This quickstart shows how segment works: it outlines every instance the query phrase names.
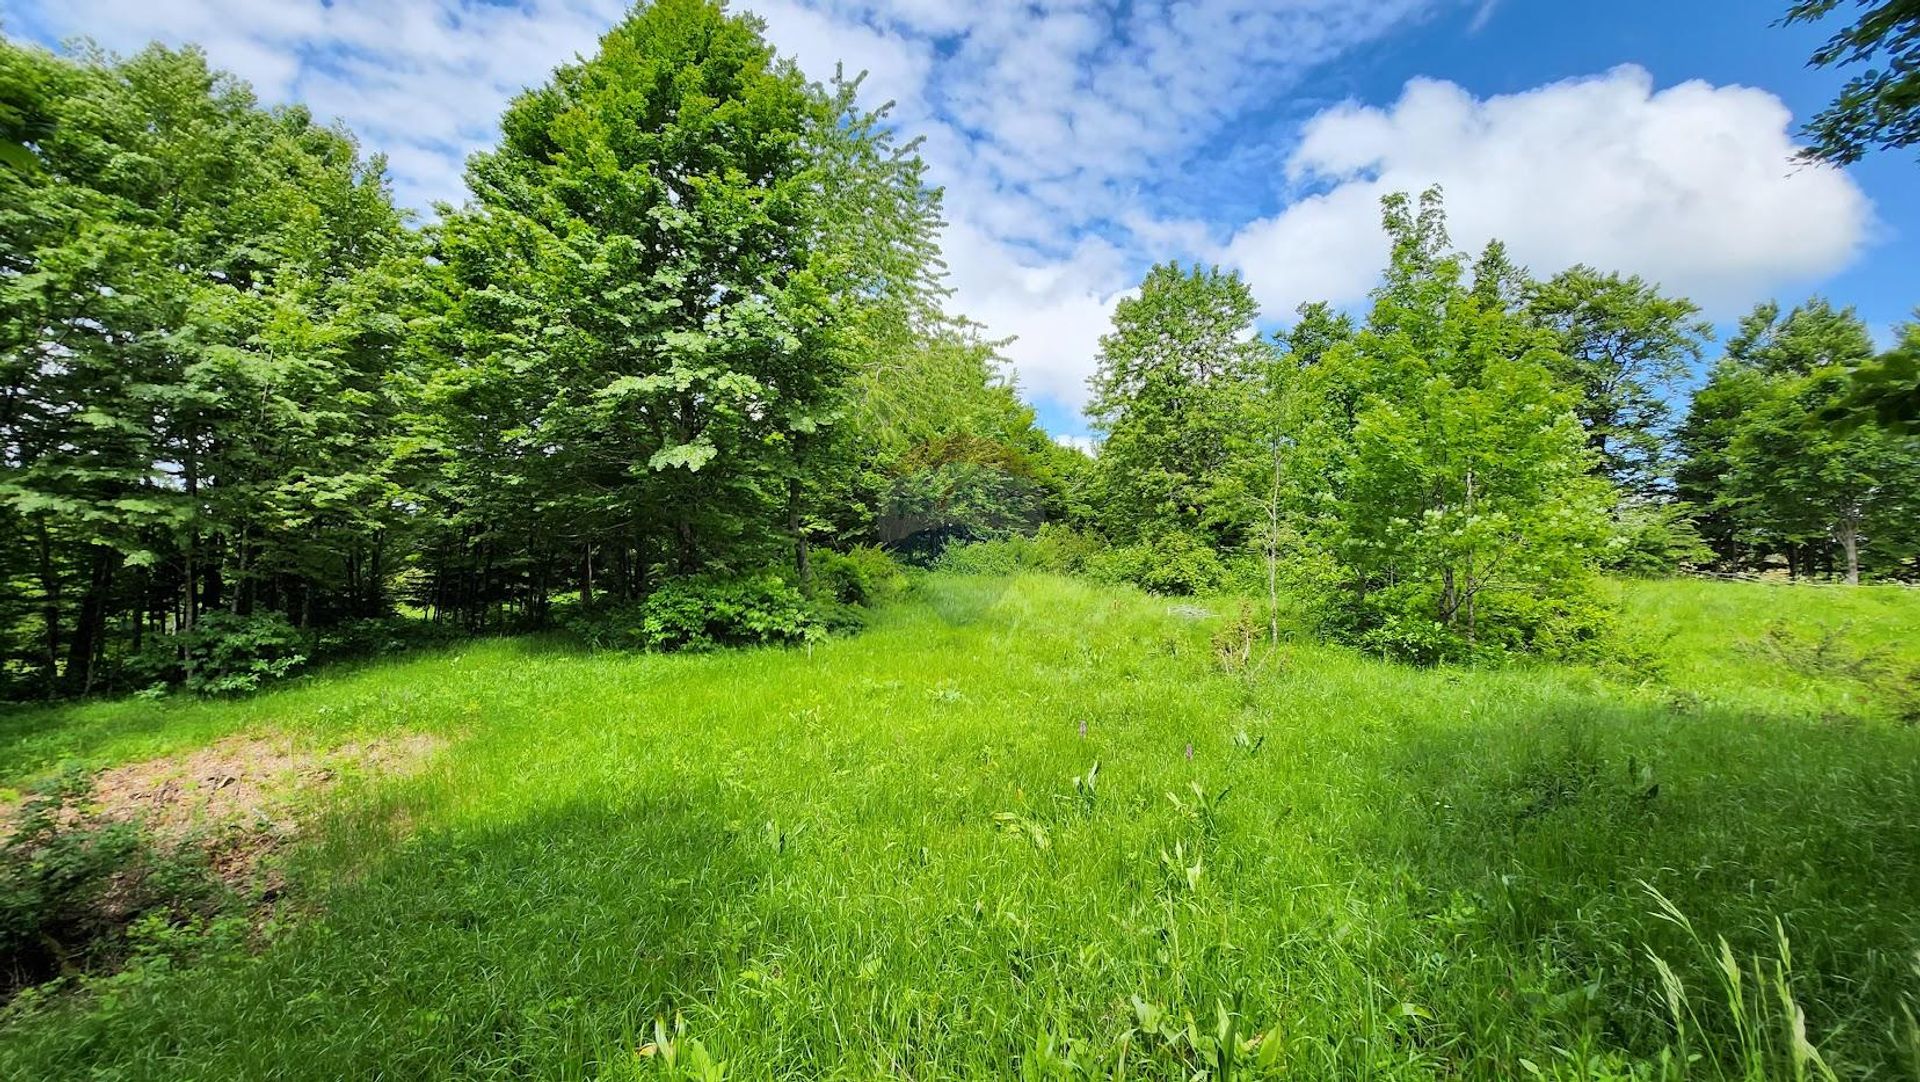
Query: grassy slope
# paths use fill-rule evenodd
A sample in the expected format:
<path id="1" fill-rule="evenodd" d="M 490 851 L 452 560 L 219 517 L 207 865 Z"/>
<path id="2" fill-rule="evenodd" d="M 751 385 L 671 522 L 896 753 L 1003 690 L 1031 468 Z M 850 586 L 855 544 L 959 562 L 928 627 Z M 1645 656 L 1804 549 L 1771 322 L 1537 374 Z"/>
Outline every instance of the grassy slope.
<path id="1" fill-rule="evenodd" d="M 22 778 L 65 756 L 103 763 L 267 725 L 322 741 L 407 728 L 434 729 L 458 740 L 425 777 L 356 792 L 303 861 L 306 888 L 325 908 L 256 955 L 218 954 L 194 967 L 137 971 L 104 994 L 0 1028 L 0 1077 L 620 1077 L 654 1015 L 683 1011 L 689 1030 L 744 1077 L 1001 1077 L 1040 1065 L 1035 1044 L 1056 1044 L 1110 1077 L 1137 998 L 1209 1021 L 1235 1000 L 1250 1028 L 1278 1028 L 1296 1077 L 1514 1077 L 1527 1061 L 1569 1076 L 1590 1057 L 1651 1056 L 1669 1039 L 1648 947 L 1678 968 L 1708 1030 L 1728 1031 L 1702 951 L 1654 913 L 1644 879 L 1743 957 L 1771 953 L 1776 916 L 1792 938 L 1797 994 L 1841 1071 L 1901 1076 L 1900 996 L 1920 992 L 1920 731 L 1882 723 L 1850 682 L 1777 675 L 1729 646 L 1780 617 L 1808 627 L 1848 620 L 1860 641 L 1920 649 L 1920 595 L 1683 583 L 1627 586 L 1626 605 L 1644 625 L 1671 629 L 1665 675 L 1636 688 L 1571 670 L 1415 671 L 1308 644 L 1291 645 L 1251 676 L 1221 672 L 1207 644 L 1212 627 L 1153 600 L 1033 577 L 1014 582 L 937 579 L 862 636 L 805 652 L 750 652 L 695 658 L 577 656 L 511 640 L 334 675 L 237 704 L 103 704 L 0 720 L 0 777 Z M 1183 1078 L 1182 1052 L 1133 1036 L 1128 1077 Z M 1100 761 L 1091 800 L 1070 783 Z"/>

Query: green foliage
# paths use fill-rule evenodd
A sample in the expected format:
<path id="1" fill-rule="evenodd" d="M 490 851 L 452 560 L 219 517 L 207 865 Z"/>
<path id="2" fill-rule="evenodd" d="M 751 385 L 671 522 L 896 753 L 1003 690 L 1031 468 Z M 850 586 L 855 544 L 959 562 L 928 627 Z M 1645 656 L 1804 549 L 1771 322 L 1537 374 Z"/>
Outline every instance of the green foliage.
<path id="1" fill-rule="evenodd" d="M 875 539 L 887 472 L 906 446 L 975 435 L 1030 463 L 1015 473 L 1028 504 L 1058 498 L 1050 449 L 983 342 L 939 311 L 933 238 L 938 204 L 919 160 L 843 81 L 817 86 L 765 43 L 759 21 L 709 0 L 667 0 L 637 8 L 588 56 L 510 105 L 499 146 L 471 160 L 472 200 L 416 233 L 392 205 L 380 163 L 300 109 L 267 109 L 196 50 L 149 49 L 125 60 L 87 49 L 70 58 L 0 42 L 0 137 L 33 144 L 35 169 L 1 168 L 0 435 L 0 563 L 16 572 L 0 580 L 0 686 L 44 696 L 128 689 L 153 660 L 202 648 L 175 641 L 217 610 L 279 613 L 307 632 L 387 617 L 404 600 L 465 631 L 541 626 L 557 594 L 634 600 L 663 578 L 805 558 L 809 546 Z M 929 421 L 903 422 L 899 357 L 957 399 Z M 965 469 L 925 487 L 962 491 L 970 520 L 993 486 Z M 1026 505 L 980 512 L 1033 520 Z"/>
<path id="2" fill-rule="evenodd" d="M 1296 393 L 1308 401 L 1295 409 L 1318 446 L 1308 464 L 1329 480 L 1309 505 L 1308 539 L 1336 561 L 1342 590 L 1318 597 L 1320 624 L 1375 651 L 1427 661 L 1531 650 L 1562 651 L 1600 635 L 1605 619 L 1592 591 L 1612 491 L 1590 472 L 1592 457 L 1573 409 L 1576 397 L 1553 373 L 1563 361 L 1555 335 L 1538 328 L 1514 305 L 1520 274 L 1496 247 L 1481 259 L 1475 283 L 1467 282 L 1462 257 L 1449 251 L 1439 193 L 1430 190 L 1416 207 L 1403 195 L 1384 200 L 1384 219 L 1394 256 L 1366 324 L 1350 341 L 1336 343 L 1307 370 Z"/>
<path id="3" fill-rule="evenodd" d="M 1524 289 L 1527 315 L 1553 331 L 1558 340 L 1554 374 L 1579 393 L 1574 406 L 1596 457 L 1596 468 L 1622 491 L 1644 497 L 1657 493 L 1666 474 L 1665 436 L 1675 390 L 1691 372 L 1713 330 L 1690 300 L 1667 297 L 1641 278 L 1601 273 L 1578 265 L 1544 282 L 1528 283 Z"/>
<path id="4" fill-rule="evenodd" d="M 376 568 L 397 515 L 390 481 L 381 475 L 396 407 L 388 379 L 397 365 L 393 272 L 415 252 L 381 179 L 382 163 L 362 158 L 350 138 L 296 109 L 262 110 L 245 86 L 209 68 L 202 53 L 152 47 L 124 60 L 86 51 L 73 60 L 0 42 L 0 72 L 43 89 L 46 126 L 34 139 L 39 167 L 21 176 L 0 169 L 0 247 L 9 288 L 0 299 L 0 396 L 12 404 L 0 419 L 0 437 L 11 450 L 0 470 L 0 563 L 21 572 L 0 582 L 0 640 L 10 665 L 36 669 L 42 694 L 83 694 L 109 685 L 135 641 L 188 630 L 198 614 L 231 604 L 322 620 L 383 608 Z"/>
<path id="5" fill-rule="evenodd" d="M 109 968 L 129 951 L 129 930 L 142 920 L 175 922 L 210 917 L 231 899 L 203 863 L 185 852 L 162 852 L 136 823 L 104 820 L 90 811 L 91 781 L 84 773 L 60 774 L 33 793 L 19 810 L 10 834 L 0 843 L 0 996 L 46 980 Z"/>
<path id="6" fill-rule="evenodd" d="M 886 411 L 864 398 L 882 364 L 938 332 L 932 280 L 937 194 L 922 181 L 923 164 L 877 116 L 856 108 L 852 84 L 815 85 L 765 41 L 759 21 L 709 0 L 665 0 L 637 8 L 601 40 L 599 50 L 509 105 L 499 148 L 473 157 L 467 177 L 475 198 L 436 228 L 421 436 L 445 577 L 461 585 L 460 605 L 479 609 L 519 593 L 536 609 L 559 577 L 631 601 L 661 577 L 772 563 L 789 546 L 797 564 L 816 539 L 871 535 L 877 507 L 858 515 L 871 448 L 842 424 Z M 958 344 L 962 376 L 986 370 Z M 504 551 L 513 555 L 504 583 L 494 581 Z"/>
<path id="7" fill-rule="evenodd" d="M 1167 532 L 1131 544 L 1112 547 L 1090 555 L 1084 565 L 1085 575 L 1097 581 L 1132 585 L 1150 592 L 1171 595 L 1205 595 L 1217 592 L 1228 582 L 1228 566 L 1215 551 L 1203 541 L 1185 533 Z"/>
<path id="8" fill-rule="evenodd" d="M 1018 535 L 987 541 L 949 545 L 932 564 L 936 570 L 962 575 L 1005 575 L 1023 571 L 1037 571 L 1058 574 L 1081 574 L 1090 570 L 1108 547 L 1095 535 L 1055 523 L 1045 523 L 1030 536 Z"/>
<path id="9" fill-rule="evenodd" d="M 1915 0 L 1857 0 L 1855 7 L 1861 10 L 1855 22 L 1838 31 L 1810 57 L 1809 64 L 1818 67 L 1852 67 L 1864 63 L 1874 65 L 1849 79 L 1833 102 L 1807 123 L 1802 134 L 1811 144 L 1801 152 L 1805 158 L 1841 165 L 1856 163 L 1871 149 L 1898 149 L 1920 145 L 1920 3 Z M 1842 5 L 1842 0 L 1794 0 L 1782 22 L 1789 24 L 1821 21 Z"/>
<path id="10" fill-rule="evenodd" d="M 872 605 L 894 600 L 908 587 L 905 569 L 885 550 L 875 545 L 859 545 L 845 552 L 823 551 L 812 554 L 815 592 L 820 596 L 843 605 Z"/>
<path id="11" fill-rule="evenodd" d="M 1776 304 L 1761 304 L 1746 320 L 1695 400 L 1680 438 L 1688 457 L 1680 473 L 1680 494 L 1703 509 L 1704 532 L 1723 558 L 1760 566 L 1770 554 L 1784 554 L 1790 571 L 1806 574 L 1827 563 L 1851 582 L 1877 569 L 1899 570 L 1920 546 L 1912 500 L 1920 487 L 1920 438 L 1879 426 L 1834 425 L 1816 420 L 1846 400 L 1854 374 L 1872 355 L 1872 341 L 1857 315 L 1815 299 L 1783 315 Z"/>
<path id="12" fill-rule="evenodd" d="M 253 692 L 264 684 L 291 675 L 306 663 L 310 646 L 306 638 L 282 616 L 273 612 L 245 616 L 219 611 L 203 615 L 192 630 L 159 639 L 143 653 L 128 660 L 131 681 L 145 686 L 178 684 L 197 694 L 218 695 Z"/>
<path id="13" fill-rule="evenodd" d="M 916 445 L 891 462 L 891 478 L 878 526 L 881 539 L 914 559 L 930 559 L 951 542 L 984 540 L 1030 533 L 1044 518 L 1051 500 L 1044 468 L 1028 451 L 1005 442 L 957 432 Z"/>
<path id="14" fill-rule="evenodd" d="M 1253 332 L 1258 307 L 1239 273 L 1166 264 L 1153 267 L 1135 295 L 1116 304 L 1113 330 L 1103 337 L 1087 415 L 1105 436 L 1090 478 L 1094 518 L 1108 538 L 1126 543 L 1165 532 L 1193 534 L 1221 544 L 1234 544 L 1239 533 L 1233 457 L 1235 436 L 1251 385 L 1270 356 L 1270 347 Z"/>
<path id="15" fill-rule="evenodd" d="M 1710 564 L 1716 556 L 1693 525 L 1693 510 L 1684 504 L 1629 503 L 1615 509 L 1602 560 L 1606 570 L 1622 574 L 1645 577 L 1669 576 Z"/>
<path id="16" fill-rule="evenodd" d="M 1871 361 L 1860 364 L 1851 372 L 1849 385 L 1841 397 L 1821 412 L 1821 418 L 1848 430 L 1871 424 L 1896 435 L 1920 436 L 1920 317 L 1900 327 L 1901 340 L 1893 349 Z"/>
<path id="17" fill-rule="evenodd" d="M 570 609 L 561 616 L 562 625 L 594 648 L 663 651 L 703 651 L 725 646 L 785 645 L 815 642 L 847 618 L 810 603 L 797 588 L 773 574 L 741 576 L 705 576 L 668 581 L 641 602 L 614 603 L 588 610 Z"/>

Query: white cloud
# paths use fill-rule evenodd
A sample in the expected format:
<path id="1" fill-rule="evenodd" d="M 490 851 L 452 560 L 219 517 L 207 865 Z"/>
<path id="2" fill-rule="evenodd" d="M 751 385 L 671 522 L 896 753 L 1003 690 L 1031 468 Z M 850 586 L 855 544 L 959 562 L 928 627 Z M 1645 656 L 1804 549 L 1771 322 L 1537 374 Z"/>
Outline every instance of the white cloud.
<path id="1" fill-rule="evenodd" d="M 924 137 L 933 180 L 947 190 L 948 248 L 958 309 L 1017 341 L 1008 350 L 1028 391 L 1077 409 L 1113 300 L 1152 259 L 1207 239 L 1208 229 L 1141 203 L 1140 187 L 1189 170 L 1196 150 L 1247 109 L 1273 100 L 1318 64 L 1458 0 L 1145 0 L 1119 8 L 1091 0 L 735 0 L 767 21 L 771 40 L 815 78 L 829 78 L 837 61 L 869 75 L 862 94 L 871 104 L 897 100 L 896 120 L 907 134 Z M 204 43 L 213 61 L 252 81 L 267 101 L 304 101 L 322 118 L 339 118 L 388 159 L 398 199 L 421 210 L 437 199 L 459 200 L 463 158 L 497 138 L 497 118 L 510 97 L 592 46 L 626 8 L 624 0 L 273 0 L 0 0 L 43 40 L 89 32 L 110 47 L 129 51 L 151 40 Z"/>
<path id="2" fill-rule="evenodd" d="M 1077 410 L 1113 305 L 1155 259 L 1218 258 L 1242 267 L 1274 318 L 1305 298 L 1353 302 L 1366 294 L 1384 258 L 1375 205 L 1382 191 L 1445 183 L 1456 240 L 1467 245 L 1498 234 L 1539 271 L 1579 260 L 1646 273 L 1717 305 L 1840 267 L 1861 245 L 1871 211 L 1851 182 L 1831 171 L 1791 171 L 1786 109 L 1765 91 L 1688 84 L 1657 92 L 1638 68 L 1479 102 L 1451 84 L 1415 80 L 1391 108 L 1338 107 L 1312 120 L 1286 164 L 1292 205 L 1251 223 L 1208 202 L 1225 185 L 1256 214 L 1283 195 L 1235 178 L 1277 176 L 1263 118 L 1317 67 L 1442 11 L 1483 23 L 1498 0 L 978 0 L 733 0 L 766 20 L 771 40 L 815 78 L 867 69 L 866 101 L 896 100 L 895 123 L 923 142 L 932 180 L 946 189 L 947 249 L 957 310 L 1016 340 L 1008 349 L 1026 393 Z M 152 40 L 204 43 L 213 61 L 252 81 L 267 101 L 304 101 L 322 118 L 340 118 L 388 161 L 398 199 L 417 208 L 461 197 L 465 155 L 494 143 L 506 101 L 594 45 L 629 6 L 620 0 L 0 0 L 10 28 L 47 40 L 85 32 L 122 51 Z"/>
<path id="3" fill-rule="evenodd" d="M 1415 79 L 1389 109 L 1341 105 L 1312 119 L 1287 167 L 1294 181 L 1326 187 L 1239 231 L 1225 248 L 1228 260 L 1243 268 L 1269 314 L 1279 317 L 1304 300 L 1357 301 L 1371 287 L 1387 253 L 1378 225 L 1378 198 L 1385 193 L 1443 185 L 1454 244 L 1470 251 L 1497 237 L 1537 273 L 1551 273 L 1577 262 L 1642 274 L 1724 316 L 1781 284 L 1817 279 L 1851 262 L 1874 224 L 1870 202 L 1844 172 L 1794 165 L 1789 110 L 1770 92 L 1689 82 L 1657 92 L 1647 71 L 1627 65 L 1597 77 L 1567 81 L 1508 96 L 1478 100 L 1451 83 Z"/>

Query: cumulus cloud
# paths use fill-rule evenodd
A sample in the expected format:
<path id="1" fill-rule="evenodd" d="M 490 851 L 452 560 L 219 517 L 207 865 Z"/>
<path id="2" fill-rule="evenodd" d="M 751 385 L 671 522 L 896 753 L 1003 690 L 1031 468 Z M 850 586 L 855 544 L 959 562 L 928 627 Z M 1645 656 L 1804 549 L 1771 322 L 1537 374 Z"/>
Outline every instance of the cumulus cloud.
<path id="1" fill-rule="evenodd" d="M 1193 168 L 1195 152 L 1244 112 L 1280 96 L 1312 68 L 1408 23 L 1470 0 L 1147 0 L 1119 7 L 1094 0 L 735 0 L 765 20 L 771 40 L 816 79 L 865 70 L 867 103 L 896 102 L 895 121 L 907 135 L 923 138 L 933 179 L 947 191 L 948 249 L 958 310 L 1017 340 L 1007 348 L 1028 391 L 1077 410 L 1112 302 L 1152 259 L 1192 248 L 1209 234 L 1177 210 L 1147 204 L 1140 190 Z M 214 62 L 251 81 L 266 101 L 304 101 L 321 117 L 341 119 L 388 160 L 397 198 L 417 208 L 460 197 L 462 160 L 497 137 L 497 117 L 511 96 L 584 51 L 627 9 L 624 0 L 272 0 L 7 0 L 15 28 L 47 41 L 88 32 L 113 49 L 135 49 L 149 40 L 203 43 Z"/>
<path id="2" fill-rule="evenodd" d="M 1244 269 L 1271 316 L 1282 317 L 1302 299 L 1361 300 L 1384 260 L 1376 203 L 1381 192 L 1445 184 L 1456 240 L 1467 246 L 1498 235 L 1538 271 L 1581 261 L 1642 272 L 1716 307 L 1838 268 L 1861 246 L 1871 219 L 1865 199 L 1841 173 L 1792 167 L 1786 108 L 1765 91 L 1691 83 L 1655 92 L 1647 73 L 1633 68 L 1482 101 L 1449 84 L 1417 79 L 1391 107 L 1340 106 L 1310 121 L 1285 163 L 1286 194 L 1240 178 L 1274 176 L 1273 111 L 1313 70 L 1408 26 L 1450 14 L 1461 32 L 1495 14 L 1497 0 L 1135 0 L 733 0 L 765 19 L 772 42 L 816 79 L 867 70 L 866 102 L 895 101 L 894 123 L 922 143 L 933 181 L 945 189 L 954 308 L 1003 338 L 1025 392 L 1077 411 L 1114 303 L 1156 259 L 1220 259 Z M 388 160 L 397 198 L 418 209 L 462 197 L 462 161 L 497 140 L 499 115 L 510 97 L 585 52 L 629 7 L 620 0 L 3 0 L 9 28 L 49 42 L 84 32 L 121 51 L 155 40 L 203 43 L 213 62 L 251 81 L 266 101 L 303 101 L 323 118 L 339 118 Z"/>
<path id="3" fill-rule="evenodd" d="M 905 130 L 924 139 L 933 180 L 946 188 L 950 226 L 944 244 L 952 271 L 956 309 L 1012 341 L 1006 349 L 1025 391 L 1078 411 L 1085 401 L 1099 336 L 1108 328 L 1112 306 L 1152 260 L 1210 250 L 1214 228 L 1194 218 L 1205 209 L 1152 205 L 1140 194 L 1143 186 L 1204 168 L 1196 153 L 1246 111 L 1270 104 L 1312 68 L 1461 0 L 1198 0 L 1138 3 L 1118 8 L 1091 0 L 989 0 L 960 4 L 916 0 L 821 0 L 834 18 L 859 26 L 880 49 L 849 55 L 849 65 L 913 71 L 923 77 L 915 93 L 902 91 L 908 80 L 885 81 Z M 779 9 L 749 3 L 766 16 L 778 43 L 787 17 Z M 901 58 L 930 40 L 935 61 L 923 67 Z"/>
<path id="4" fill-rule="evenodd" d="M 1378 226 L 1378 200 L 1384 193 L 1443 186 L 1454 244 L 1471 250 L 1496 237 L 1537 273 L 1551 273 L 1577 262 L 1642 274 L 1724 316 L 1784 283 L 1816 279 L 1848 264 L 1867 240 L 1874 220 L 1865 194 L 1840 170 L 1794 164 L 1789 112 L 1777 97 L 1760 89 L 1689 82 L 1658 91 L 1646 70 L 1627 65 L 1600 76 L 1557 83 L 1514 95 L 1477 99 L 1453 83 L 1415 79 L 1390 108 L 1342 105 L 1311 120 L 1287 166 L 1290 179 L 1310 191 L 1275 215 L 1241 227 L 1225 248 L 1226 259 L 1243 269 L 1269 314 L 1280 315 L 1304 300 L 1357 301 L 1370 289 L 1387 254 Z"/>

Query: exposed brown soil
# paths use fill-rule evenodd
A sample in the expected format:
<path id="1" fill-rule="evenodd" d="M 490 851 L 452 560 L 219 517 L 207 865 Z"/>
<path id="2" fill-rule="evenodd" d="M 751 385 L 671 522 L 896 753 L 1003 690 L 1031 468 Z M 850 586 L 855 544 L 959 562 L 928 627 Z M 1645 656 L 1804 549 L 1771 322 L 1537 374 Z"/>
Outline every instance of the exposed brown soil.
<path id="1" fill-rule="evenodd" d="M 255 881 L 265 857 L 282 849 L 299 834 L 303 820 L 311 817 L 313 798 L 355 774 L 406 774 L 418 769 L 445 742 L 437 736 L 414 734 L 318 749 L 301 747 L 284 737 L 231 737 L 195 751 L 110 768 L 95 775 L 89 817 L 141 823 L 164 849 L 193 845 L 206 851 L 216 873 L 232 887 L 255 890 L 270 897 L 280 891 L 277 873 L 266 873 L 271 882 Z"/>

